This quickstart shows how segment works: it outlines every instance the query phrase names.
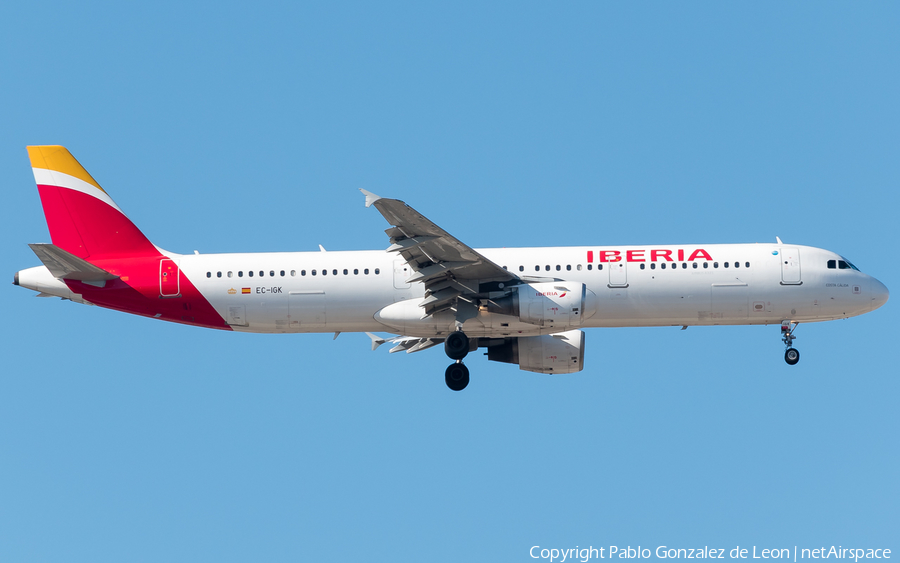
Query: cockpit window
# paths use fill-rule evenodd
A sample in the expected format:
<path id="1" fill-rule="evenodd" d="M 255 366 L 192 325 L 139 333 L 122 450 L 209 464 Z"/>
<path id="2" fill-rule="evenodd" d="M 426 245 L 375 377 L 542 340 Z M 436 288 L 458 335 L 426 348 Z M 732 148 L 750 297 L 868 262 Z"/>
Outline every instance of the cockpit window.
<path id="1" fill-rule="evenodd" d="M 848 260 L 844 259 L 839 260 L 827 260 L 827 269 L 849 269 L 859 271 L 859 269 Z"/>

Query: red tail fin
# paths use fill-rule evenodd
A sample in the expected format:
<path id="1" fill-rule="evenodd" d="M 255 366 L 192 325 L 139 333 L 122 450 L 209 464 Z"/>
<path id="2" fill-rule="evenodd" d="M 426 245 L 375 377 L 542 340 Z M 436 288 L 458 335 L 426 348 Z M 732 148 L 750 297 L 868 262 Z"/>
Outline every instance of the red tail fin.
<path id="1" fill-rule="evenodd" d="M 115 257 L 159 255 L 159 251 L 126 216 L 93 178 L 63 146 L 29 146 L 28 151 L 53 244 L 74 255 L 83 259 L 111 258 Z"/>

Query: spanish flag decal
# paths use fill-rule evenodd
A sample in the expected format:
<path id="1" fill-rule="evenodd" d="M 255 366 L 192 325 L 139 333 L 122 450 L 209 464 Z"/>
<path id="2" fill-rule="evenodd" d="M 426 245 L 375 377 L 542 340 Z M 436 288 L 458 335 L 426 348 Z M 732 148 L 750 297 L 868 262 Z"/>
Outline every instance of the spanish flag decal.
<path id="1" fill-rule="evenodd" d="M 242 294 L 250 294 L 251 292 L 251 288 L 242 288 Z"/>

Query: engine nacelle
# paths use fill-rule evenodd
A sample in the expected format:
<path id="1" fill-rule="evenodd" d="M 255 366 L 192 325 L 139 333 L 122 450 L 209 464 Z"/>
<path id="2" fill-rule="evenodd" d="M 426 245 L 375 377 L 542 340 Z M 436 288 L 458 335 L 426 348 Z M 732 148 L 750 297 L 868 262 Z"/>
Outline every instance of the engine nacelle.
<path id="1" fill-rule="evenodd" d="M 573 330 L 556 334 L 531 337 L 523 337 L 507 339 L 503 344 L 488 347 L 488 360 L 518 364 L 520 369 L 533 372 L 550 374 L 574 373 L 583 370 L 584 346 L 584 332 L 580 330 Z"/>
<path id="2" fill-rule="evenodd" d="M 585 315 L 586 295 L 588 291 L 583 283 L 565 281 L 567 282 L 550 282 L 516 285 L 516 292 L 509 296 L 488 303 L 489 312 L 518 317 L 521 322 L 547 328 L 565 328 L 581 326 Z"/>

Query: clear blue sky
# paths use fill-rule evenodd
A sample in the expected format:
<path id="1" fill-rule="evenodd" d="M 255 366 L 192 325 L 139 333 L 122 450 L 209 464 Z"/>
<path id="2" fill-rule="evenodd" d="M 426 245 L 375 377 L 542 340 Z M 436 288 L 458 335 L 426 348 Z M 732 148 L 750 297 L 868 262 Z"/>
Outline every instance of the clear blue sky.
<path id="1" fill-rule="evenodd" d="M 245 335 L 190 328 L 50 299 L 4 283 L 0 386 L 0 561 L 529 561 L 530 546 L 816 547 L 833 545 L 900 548 L 900 422 L 896 357 L 900 158 L 900 6 L 889 2 L 561 3 L 246 3 L 5 2 L 0 9 L 0 170 L 6 199 L 1 226 L 3 276 L 39 263 L 26 243 L 50 241 L 25 150 L 27 144 L 65 144 L 157 246 L 180 252 L 386 248 L 383 217 L 365 206 L 357 187 L 404 200 L 472 247 L 784 241 L 840 251 L 895 292 L 883 309 L 855 319 L 799 327 L 800 365 L 786 367 L 778 327 L 589 330 L 584 372 L 551 378 L 471 357 L 472 385 L 463 393 L 448 392 L 441 377 L 447 361 L 440 349 L 410 355 L 371 351 L 365 335 Z"/>

